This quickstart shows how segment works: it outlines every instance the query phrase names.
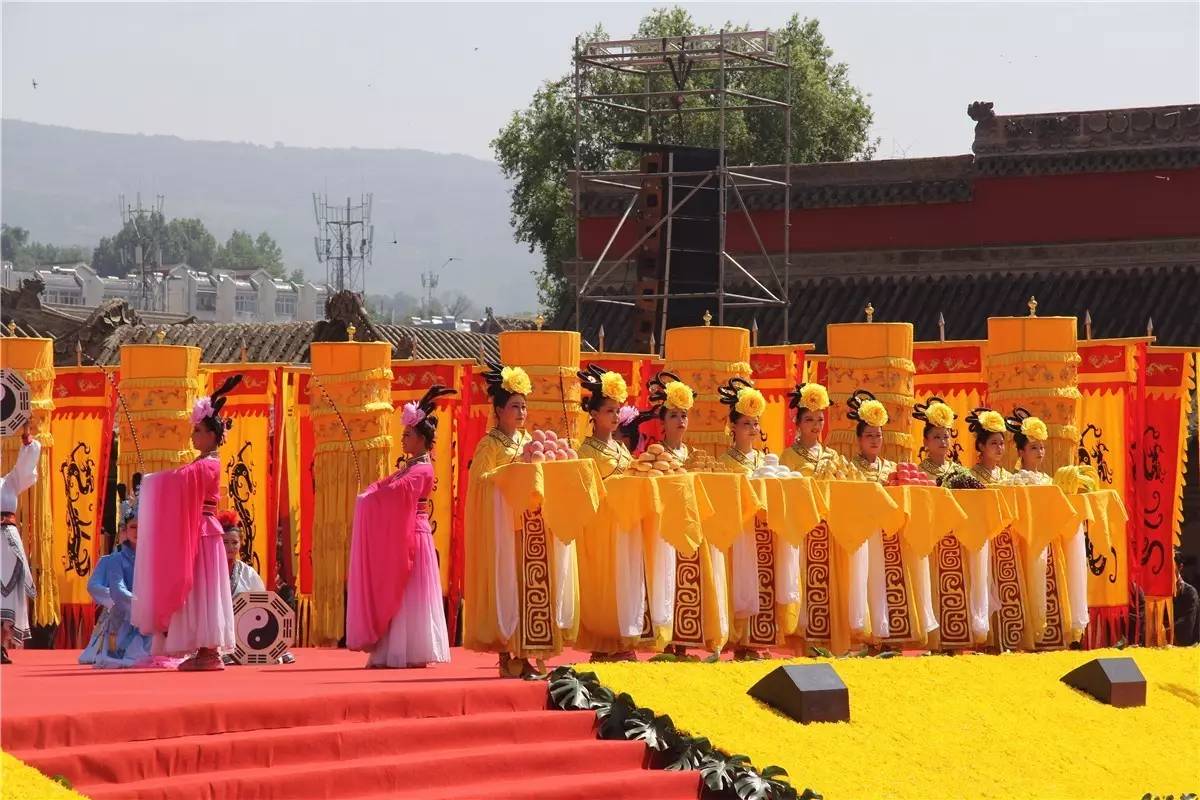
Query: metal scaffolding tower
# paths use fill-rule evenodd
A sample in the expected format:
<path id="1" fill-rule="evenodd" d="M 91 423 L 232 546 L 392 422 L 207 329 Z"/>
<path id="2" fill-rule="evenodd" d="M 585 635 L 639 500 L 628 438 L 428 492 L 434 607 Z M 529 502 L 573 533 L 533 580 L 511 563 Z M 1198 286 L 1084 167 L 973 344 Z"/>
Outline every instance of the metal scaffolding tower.
<path id="1" fill-rule="evenodd" d="M 574 61 L 575 167 L 573 194 L 576 229 L 576 326 L 583 330 L 582 308 L 587 303 L 613 303 L 646 309 L 654 302 L 656 342 L 663 342 L 671 300 L 707 301 L 715 307 L 717 324 L 723 324 L 726 307 L 782 306 L 786 332 L 790 265 L 791 149 L 791 71 L 788 45 L 768 30 L 607 41 L 576 41 Z M 747 112 L 782 114 L 782 180 L 729 167 L 726 156 L 728 117 Z M 586 186 L 628 191 L 632 196 L 601 254 L 592 264 L 581 262 L 581 199 Z M 696 283 L 672 268 L 672 254 L 685 250 L 674 243 L 681 225 L 716 225 L 713 253 L 717 279 L 707 289 L 672 291 L 672 282 Z M 785 195 L 781 224 L 783 245 L 782 263 L 768 252 L 741 190 L 750 187 L 781 187 Z M 584 131 L 584 108 L 592 106 L 642 122 L 644 142 L 633 145 L 597 142 L 594 132 Z M 760 281 L 726 248 L 727 221 L 731 207 L 743 215 L 767 270 Z M 643 162 L 643 171 L 582 169 L 585 149 L 620 147 L 661 153 L 659 159 Z M 665 240 L 652 280 L 640 280 L 634 291 L 604 292 L 601 287 L 619 267 L 629 270 L 647 244 Z M 609 252 L 632 217 L 652 181 L 665 188 L 654 222 L 641 225 L 636 243 L 612 260 Z M 711 169 L 679 168 L 679 162 L 695 164 L 696 141 L 688 141 L 687 121 L 698 118 L 716 119 L 715 164 Z M 743 92 L 747 75 L 778 73 L 782 80 L 761 82 L 775 87 L 781 98 Z M 686 207 L 702 191 L 716 194 L 715 213 L 697 216 Z M 749 289 L 728 291 L 730 276 Z M 644 171 L 647 163 L 659 165 L 654 172 Z"/>

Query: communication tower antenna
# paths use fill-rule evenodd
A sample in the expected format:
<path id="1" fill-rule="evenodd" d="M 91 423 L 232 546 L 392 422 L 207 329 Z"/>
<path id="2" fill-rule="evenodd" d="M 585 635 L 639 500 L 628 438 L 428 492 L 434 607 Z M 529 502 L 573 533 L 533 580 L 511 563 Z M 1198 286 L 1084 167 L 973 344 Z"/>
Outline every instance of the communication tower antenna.
<path id="1" fill-rule="evenodd" d="M 365 270 L 372 264 L 374 227 L 371 223 L 373 195 L 369 193 L 361 196 L 356 206 L 348 196 L 345 205 L 331 205 L 327 195 L 323 197 L 313 193 L 314 216 L 319 232 L 314 238 L 314 251 L 318 262 L 326 265 L 326 282 L 333 291 L 350 291 L 361 295 L 365 290 Z"/>

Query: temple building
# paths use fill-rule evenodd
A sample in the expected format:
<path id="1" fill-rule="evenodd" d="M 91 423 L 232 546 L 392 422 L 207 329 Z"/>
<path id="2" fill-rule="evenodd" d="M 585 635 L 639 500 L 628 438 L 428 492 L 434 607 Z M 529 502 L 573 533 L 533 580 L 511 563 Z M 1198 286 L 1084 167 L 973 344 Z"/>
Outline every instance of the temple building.
<path id="1" fill-rule="evenodd" d="M 1194 310 L 1200 291 L 1200 105 L 998 116 L 990 103 L 973 103 L 967 112 L 976 125 L 970 153 L 940 157 L 799 165 L 791 167 L 789 330 L 785 331 L 780 307 L 726 308 L 725 324 L 759 327 L 759 343 L 812 343 L 824 351 L 826 323 L 860 320 L 869 301 L 878 321 L 911 321 L 918 340 L 937 340 L 943 331 L 947 339 L 983 339 L 988 316 L 1021 314 L 1030 295 L 1038 297 L 1040 315 L 1077 315 L 1084 339 L 1083 321 L 1090 315 L 1094 337 L 1135 336 L 1151 330 L 1160 345 L 1188 345 L 1200 342 L 1200 317 Z M 769 283 L 764 248 L 779 272 L 783 265 L 782 186 L 741 189 L 753 226 L 740 211 L 727 213 L 726 251 L 760 282 Z M 636 225 L 618 225 L 629 190 L 591 183 L 581 197 L 580 260 L 563 266 L 577 288 L 605 252 L 616 258 L 638 242 Z M 626 304 L 586 302 L 581 307 L 583 337 L 594 345 L 603 325 L 607 350 L 641 352 L 632 338 L 634 309 Z M 590 291 L 628 296 L 637 270 L 631 258 L 627 264 L 602 261 Z M 737 171 L 783 181 L 782 167 L 749 167 Z M 737 282 L 730 266 L 726 292 L 753 293 L 752 281 Z M 576 328 L 573 304 L 556 319 L 556 327 Z"/>

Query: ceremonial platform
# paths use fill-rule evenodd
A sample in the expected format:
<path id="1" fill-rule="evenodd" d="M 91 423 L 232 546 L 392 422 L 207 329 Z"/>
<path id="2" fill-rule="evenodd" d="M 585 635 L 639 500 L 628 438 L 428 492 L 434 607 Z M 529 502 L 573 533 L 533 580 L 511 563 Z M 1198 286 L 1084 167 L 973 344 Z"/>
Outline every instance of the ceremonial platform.
<path id="1" fill-rule="evenodd" d="M 74 663 L 78 652 L 21 650 L 0 675 L 0 737 L 5 751 L 51 777 L 64 776 L 78 793 L 94 800 L 168 798 L 563 798 L 696 798 L 699 790 L 699 773 L 647 770 L 645 744 L 597 740 L 592 712 L 549 710 L 546 682 L 498 679 L 494 657 L 454 649 L 451 663 L 421 670 L 366 670 L 362 653 L 325 649 L 301 649 L 293 665 L 233 667 L 218 673 L 184 673 L 160 670 L 97 670 Z M 562 664 L 584 659 L 577 653 L 563 655 Z"/>

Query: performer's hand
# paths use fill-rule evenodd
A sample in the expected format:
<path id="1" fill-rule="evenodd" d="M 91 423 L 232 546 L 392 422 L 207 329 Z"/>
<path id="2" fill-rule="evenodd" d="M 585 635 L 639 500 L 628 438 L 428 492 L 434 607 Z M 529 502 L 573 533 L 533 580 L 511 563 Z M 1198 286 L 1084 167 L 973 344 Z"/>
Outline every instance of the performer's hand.
<path id="1" fill-rule="evenodd" d="M 27 446 L 31 443 L 32 439 L 29 425 L 27 424 L 23 427 L 21 436 L 23 445 Z"/>

